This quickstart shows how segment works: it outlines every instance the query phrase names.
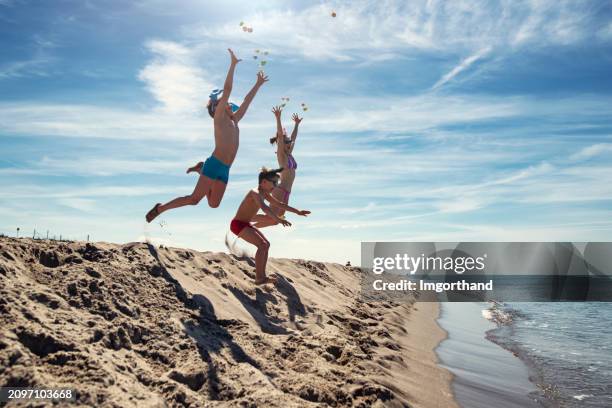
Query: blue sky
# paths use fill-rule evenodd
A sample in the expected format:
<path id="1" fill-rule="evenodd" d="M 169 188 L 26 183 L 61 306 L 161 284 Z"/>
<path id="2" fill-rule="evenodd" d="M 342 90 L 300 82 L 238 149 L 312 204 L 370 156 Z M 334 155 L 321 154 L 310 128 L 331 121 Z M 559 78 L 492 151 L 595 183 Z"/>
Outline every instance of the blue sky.
<path id="1" fill-rule="evenodd" d="M 285 124 L 302 101 L 308 104 L 295 152 L 299 167 L 291 204 L 314 211 L 308 219 L 293 217 L 294 227 L 265 230 L 272 243 L 272 256 L 359 262 L 359 241 L 379 240 L 442 241 L 580 241 L 612 239 L 612 6 L 602 1 L 335 1 L 331 2 L 229 1 L 52 1 L 0 0 L 0 231 L 12 234 L 17 227 L 31 236 L 33 229 L 73 238 L 128 242 L 149 237 L 158 242 L 204 250 L 224 250 L 223 239 L 240 200 L 255 183 L 260 165 L 275 166 L 274 149 L 265 141 L 274 134 L 274 119 L 269 109 L 284 96 L 292 98 L 285 115 Z M 221 86 L 228 66 L 228 46 L 243 59 L 237 70 L 232 98 L 239 103 L 254 81 L 258 66 L 252 57 L 255 49 L 268 50 L 268 83 L 262 88 L 242 123 L 241 144 L 224 201 L 216 211 L 203 205 L 170 211 L 159 218 L 168 224 L 144 224 L 144 214 L 156 202 L 191 192 L 197 177 L 183 174 L 187 167 L 207 157 L 212 149 L 212 121 L 202 108 L 211 89 Z M 253 33 L 244 33 L 239 26 L 240 20 L 253 27 Z"/>

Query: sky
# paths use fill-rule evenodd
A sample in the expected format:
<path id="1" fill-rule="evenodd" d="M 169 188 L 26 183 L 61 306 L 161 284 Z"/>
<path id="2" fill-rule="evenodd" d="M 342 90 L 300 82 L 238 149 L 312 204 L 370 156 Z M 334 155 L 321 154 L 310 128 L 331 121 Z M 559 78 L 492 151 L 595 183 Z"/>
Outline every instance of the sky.
<path id="1" fill-rule="evenodd" d="M 264 229 L 271 243 L 271 256 L 359 263 L 360 241 L 610 241 L 612 233 L 612 3 L 604 1 L 525 0 L 496 2 L 471 0 L 444 1 L 213 1 L 117 0 L 57 1 L 0 0 L 0 232 L 7 234 L 44 235 L 120 243 L 148 239 L 166 245 L 222 252 L 230 221 L 246 192 L 255 186 L 260 166 L 276 166 L 275 148 L 266 141 L 276 132 L 271 107 L 290 97 L 283 123 L 291 131 L 290 113 L 297 112 L 304 116 L 294 153 L 299 168 L 289 204 L 313 211 L 309 218 L 287 215 L 293 226 Z M 252 59 L 256 49 L 269 51 L 265 71 L 270 79 L 260 90 L 241 124 L 240 147 L 222 205 L 214 210 L 205 204 L 169 211 L 148 225 L 143 216 L 156 203 L 191 193 L 198 177 L 184 170 L 211 155 L 213 144 L 212 121 L 204 109 L 211 89 L 222 87 L 229 63 L 228 47 L 244 60 L 238 65 L 231 99 L 239 103 L 255 81 L 259 60 Z M 240 21 L 253 28 L 252 34 L 241 30 Z"/>

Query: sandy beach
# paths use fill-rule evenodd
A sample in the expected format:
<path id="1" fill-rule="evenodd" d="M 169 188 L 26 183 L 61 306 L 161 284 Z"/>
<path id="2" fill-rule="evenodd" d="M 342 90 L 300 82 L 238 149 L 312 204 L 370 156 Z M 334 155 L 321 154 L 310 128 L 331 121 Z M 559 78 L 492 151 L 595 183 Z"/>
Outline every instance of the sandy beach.
<path id="1" fill-rule="evenodd" d="M 435 320 L 439 311 L 437 303 L 401 304 L 391 301 L 365 303 L 359 299 L 360 269 L 335 264 L 293 259 L 272 259 L 267 270 L 279 277 L 277 287 L 255 288 L 252 261 L 224 254 L 152 246 L 145 244 L 74 243 L 23 239 L 0 238 L 0 305 L 2 326 L 0 340 L 0 385 L 4 387 L 67 387 L 75 390 L 80 405 L 132 407 L 153 406 L 258 406 L 281 407 L 328 406 L 455 407 L 450 386 L 451 374 L 438 366 L 434 349 L 445 336 Z"/>

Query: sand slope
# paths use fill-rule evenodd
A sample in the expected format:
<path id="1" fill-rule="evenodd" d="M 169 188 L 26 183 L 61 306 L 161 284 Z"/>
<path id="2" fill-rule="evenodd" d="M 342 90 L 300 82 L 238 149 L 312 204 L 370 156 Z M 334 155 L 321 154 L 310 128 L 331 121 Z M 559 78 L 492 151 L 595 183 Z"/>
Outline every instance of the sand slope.
<path id="1" fill-rule="evenodd" d="M 452 406 L 448 373 L 436 367 L 432 349 L 443 334 L 433 322 L 435 303 L 411 314 L 411 305 L 390 302 L 364 303 L 359 300 L 359 269 L 334 264 L 282 259 L 271 260 L 268 271 L 277 273 L 280 281 L 276 288 L 254 288 L 252 261 L 220 253 L 202 253 L 183 249 L 155 248 L 145 244 L 67 243 L 0 238 L 0 386 L 23 387 L 67 387 L 75 389 L 82 405 L 134 407 L 191 406 L 301 407 L 321 406 Z"/>

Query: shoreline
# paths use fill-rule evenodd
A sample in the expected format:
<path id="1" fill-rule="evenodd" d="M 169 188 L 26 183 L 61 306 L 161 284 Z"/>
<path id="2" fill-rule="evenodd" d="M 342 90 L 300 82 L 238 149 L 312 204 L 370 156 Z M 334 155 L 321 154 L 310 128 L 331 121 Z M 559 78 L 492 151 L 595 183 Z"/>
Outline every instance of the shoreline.
<path id="1" fill-rule="evenodd" d="M 502 327 L 492 328 L 485 333 L 485 338 L 489 341 L 503 349 L 515 355 L 527 368 L 530 382 L 536 387 L 534 394 L 538 403 L 545 407 L 557 407 L 560 402 L 555 400 L 555 395 L 551 392 L 554 388 L 553 385 L 546 383 L 541 370 L 527 353 L 522 348 L 510 343 L 509 336 L 504 330 L 513 330 L 512 326 L 500 326 Z"/>
<path id="2" fill-rule="evenodd" d="M 541 402 L 535 396 L 539 390 L 533 381 L 530 367 L 508 350 L 489 339 L 488 333 L 495 329 L 492 323 L 481 317 L 481 306 L 473 303 L 452 303 L 442 305 L 441 318 L 437 321 L 449 334 L 436 350 L 441 362 L 441 366 L 446 368 L 455 374 L 452 387 L 456 400 L 463 406 L 474 408 L 495 406 L 503 408 L 541 407 Z"/>

